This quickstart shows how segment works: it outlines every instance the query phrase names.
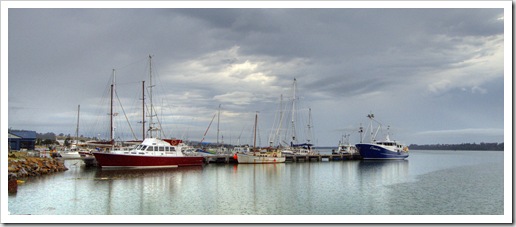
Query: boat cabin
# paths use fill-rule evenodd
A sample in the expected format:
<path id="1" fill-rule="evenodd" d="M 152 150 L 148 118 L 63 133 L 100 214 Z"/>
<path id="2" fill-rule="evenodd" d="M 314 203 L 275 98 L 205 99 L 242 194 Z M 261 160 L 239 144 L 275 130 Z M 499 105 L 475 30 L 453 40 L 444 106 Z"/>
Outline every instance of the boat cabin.
<path id="1" fill-rule="evenodd" d="M 180 150 L 173 146 L 169 143 L 159 139 L 153 138 L 146 138 L 141 144 L 137 145 L 130 149 L 123 149 L 115 153 L 138 155 L 144 155 L 161 156 L 165 155 L 170 156 L 183 156 Z"/>

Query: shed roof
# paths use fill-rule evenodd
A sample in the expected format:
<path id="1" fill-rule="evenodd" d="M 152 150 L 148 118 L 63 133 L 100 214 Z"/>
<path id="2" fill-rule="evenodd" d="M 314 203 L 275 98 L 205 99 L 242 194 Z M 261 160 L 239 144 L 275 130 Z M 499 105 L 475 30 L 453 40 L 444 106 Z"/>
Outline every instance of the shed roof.
<path id="1" fill-rule="evenodd" d="M 35 131 L 21 130 L 10 130 L 9 133 L 17 136 L 22 138 L 29 139 L 36 139 L 37 137 L 37 133 Z"/>
<path id="2" fill-rule="evenodd" d="M 11 138 L 18 139 L 22 137 L 9 133 L 8 134 L 8 138 L 11 139 Z"/>

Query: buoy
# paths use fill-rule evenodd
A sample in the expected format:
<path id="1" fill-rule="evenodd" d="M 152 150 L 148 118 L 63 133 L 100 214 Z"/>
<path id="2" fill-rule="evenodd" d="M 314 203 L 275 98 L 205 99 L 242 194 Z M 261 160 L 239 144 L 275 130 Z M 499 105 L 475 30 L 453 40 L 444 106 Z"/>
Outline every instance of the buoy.
<path id="1" fill-rule="evenodd" d="M 235 153 L 233 157 L 236 161 L 238 159 L 238 155 Z"/>

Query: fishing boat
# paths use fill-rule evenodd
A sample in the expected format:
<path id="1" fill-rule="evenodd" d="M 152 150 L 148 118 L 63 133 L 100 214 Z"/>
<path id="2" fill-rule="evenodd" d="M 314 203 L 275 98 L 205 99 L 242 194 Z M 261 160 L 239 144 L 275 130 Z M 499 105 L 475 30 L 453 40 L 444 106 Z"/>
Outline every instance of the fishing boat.
<path id="1" fill-rule="evenodd" d="M 103 168 L 115 167 L 122 168 L 165 168 L 187 166 L 202 166 L 204 163 L 204 158 L 200 156 L 186 156 L 182 151 L 183 146 L 182 146 L 180 141 L 169 140 L 165 140 L 157 137 L 157 132 L 159 128 L 154 126 L 153 116 L 152 95 L 152 71 L 151 56 L 149 56 L 150 74 L 150 84 L 149 88 L 150 100 L 149 131 L 150 136 L 142 141 L 141 144 L 131 147 L 133 148 L 112 149 L 108 153 L 98 152 L 92 152 L 99 166 Z M 112 140 L 112 145 L 114 146 L 113 139 Z"/>
<path id="2" fill-rule="evenodd" d="M 370 128 L 369 126 L 371 137 L 369 138 L 372 140 L 368 143 L 363 143 L 361 138 L 361 143 L 356 144 L 355 146 L 358 150 L 360 154 L 363 159 L 405 159 L 409 157 L 408 148 L 394 140 L 390 140 L 388 132 L 384 141 L 376 141 L 376 136 L 382 125 L 381 123 L 375 120 L 373 114 L 369 114 L 367 116 L 370 120 Z M 378 129 L 373 134 L 373 122 L 378 123 Z M 361 136 L 363 132 L 362 126 L 360 129 Z"/>
<path id="3" fill-rule="evenodd" d="M 337 150 L 334 150 L 333 149 L 332 154 L 353 154 L 358 152 L 355 146 L 351 144 L 350 145 L 349 138 L 350 135 L 348 134 L 349 135 L 344 135 L 342 136 L 342 140 L 340 141 L 339 142 Z"/>
<path id="4" fill-rule="evenodd" d="M 257 112 L 255 117 L 254 138 L 254 142 L 253 149 L 246 153 L 235 153 L 234 157 L 238 162 L 240 164 L 258 164 L 279 163 L 284 163 L 286 159 L 282 154 L 280 150 L 272 148 L 258 149 L 256 146 L 256 136 L 258 116 Z"/>

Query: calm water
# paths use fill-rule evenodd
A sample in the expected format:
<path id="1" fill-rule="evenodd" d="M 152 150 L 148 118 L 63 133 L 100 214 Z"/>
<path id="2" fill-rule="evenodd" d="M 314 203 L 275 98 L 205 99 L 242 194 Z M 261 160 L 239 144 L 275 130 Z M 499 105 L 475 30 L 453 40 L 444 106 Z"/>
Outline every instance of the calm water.
<path id="1" fill-rule="evenodd" d="M 8 210 L 11 215 L 25 214 L 38 215 L 241 215 L 447 215 L 504 215 L 504 181 L 503 152 L 455 151 L 411 151 L 411 156 L 405 161 L 343 161 L 290 163 L 270 165 L 209 164 L 203 167 L 192 167 L 161 170 L 106 170 L 84 167 L 81 160 L 65 160 L 68 171 L 47 176 L 31 178 L 19 186 L 16 194 L 8 196 Z"/>

